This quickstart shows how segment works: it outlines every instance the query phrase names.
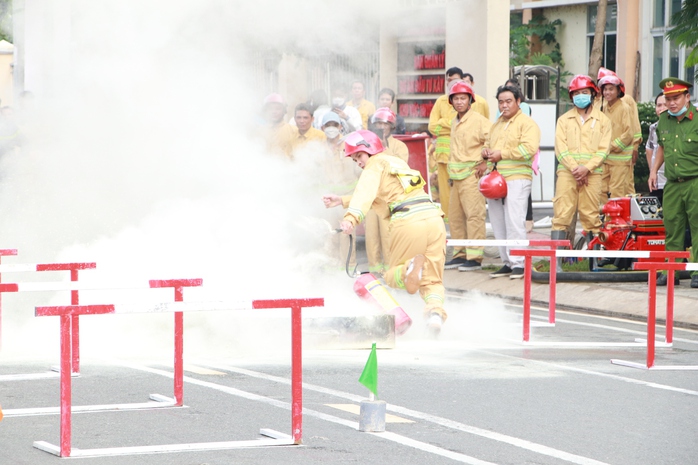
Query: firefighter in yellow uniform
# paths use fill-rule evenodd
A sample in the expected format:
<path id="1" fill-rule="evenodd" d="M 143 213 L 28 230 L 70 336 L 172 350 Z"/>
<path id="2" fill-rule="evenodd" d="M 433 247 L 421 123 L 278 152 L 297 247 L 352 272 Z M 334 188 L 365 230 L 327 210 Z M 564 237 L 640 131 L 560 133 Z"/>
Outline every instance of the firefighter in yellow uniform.
<path id="1" fill-rule="evenodd" d="M 483 145 L 488 136 L 492 123 L 480 114 L 473 111 L 472 103 L 476 98 L 472 88 L 464 81 L 456 81 L 451 87 L 449 99 L 458 114 L 452 123 L 450 153 L 448 171 L 452 184 L 449 206 L 449 226 L 452 239 L 466 239 L 477 240 L 486 239 L 486 200 L 479 190 L 479 179 L 487 169 L 487 165 L 481 154 Z M 470 271 L 480 269 L 484 256 L 484 247 L 474 246 L 454 248 L 453 259 L 446 263 L 445 269 L 457 269 L 461 271 Z"/>
<path id="2" fill-rule="evenodd" d="M 384 272 L 389 261 L 389 234 L 390 214 L 387 204 L 382 202 L 368 212 L 364 221 L 365 225 L 365 244 L 370 272 L 380 274 Z M 409 156 L 408 148 L 403 142 L 396 139 L 391 134 L 396 124 L 396 115 L 388 108 L 380 108 L 374 112 L 371 121 L 377 130 L 382 132 L 381 136 L 385 154 L 395 156 L 407 163 Z"/>
<path id="3" fill-rule="evenodd" d="M 471 110 L 480 114 L 489 120 L 490 116 L 489 106 L 486 99 L 478 94 L 474 94 L 474 100 Z M 474 79 L 471 73 L 462 73 L 462 79 L 472 88 L 474 88 Z"/>
<path id="4" fill-rule="evenodd" d="M 347 102 L 347 106 L 355 107 L 361 115 L 362 125 L 362 129 L 368 129 L 368 122 L 371 115 L 373 115 L 376 109 L 373 103 L 365 99 L 365 91 L 364 84 L 360 81 L 354 81 L 352 84 L 351 94 L 352 92 L 352 99 Z"/>
<path id="5" fill-rule="evenodd" d="M 327 139 L 323 131 L 320 130 L 313 127 L 313 114 L 311 109 L 306 103 L 300 103 L 295 107 L 294 120 L 296 125 L 291 142 L 291 149 L 292 153 L 309 143 L 314 141 L 318 143 L 324 143 Z"/>
<path id="6" fill-rule="evenodd" d="M 560 117 L 557 122 L 555 141 L 555 152 L 558 160 L 557 179 L 553 202 L 554 214 L 552 222 L 551 240 L 565 240 L 567 236 L 567 229 L 578 211 L 584 231 L 597 234 L 602 224 L 598 212 L 598 201 L 601 191 L 601 180 L 604 162 L 610 149 L 612 130 L 612 122 L 593 104 L 599 90 L 589 76 L 577 75 L 569 83 L 568 90 L 575 107 Z M 593 237 L 589 234 L 586 239 Z"/>
<path id="7" fill-rule="evenodd" d="M 281 95 L 277 93 L 273 93 L 265 97 L 262 112 L 262 116 L 264 124 L 261 131 L 262 135 L 266 141 L 266 148 L 268 152 L 284 155 L 292 159 L 292 141 L 295 135 L 296 131 L 291 125 L 284 121 L 284 117 L 286 113 L 286 103 Z"/>
<path id="8" fill-rule="evenodd" d="M 438 334 L 447 315 L 443 307 L 445 295 L 443 276 L 446 249 L 446 233 L 441 210 L 430 199 L 423 189 L 425 183 L 418 170 L 411 170 L 406 163 L 396 157 L 383 154 L 383 145 L 378 136 L 368 130 L 360 130 L 348 135 L 345 140 L 345 151 L 363 170 L 353 196 L 324 195 L 323 200 L 326 207 L 344 206 L 347 210 L 340 224 L 341 229 L 348 235 L 363 220 L 367 212 L 379 201 L 384 202 L 389 206 L 391 214 L 390 227 L 390 257 L 389 268 L 385 275 L 386 283 L 392 287 L 406 290 L 412 294 L 418 291 L 425 302 L 424 313 L 429 331 L 434 336 Z"/>
<path id="9" fill-rule="evenodd" d="M 628 94 L 626 94 L 624 84 L 622 80 L 620 80 L 620 88 L 622 95 L 621 100 L 630 107 L 630 111 L 633 135 L 633 141 L 632 164 L 634 165 L 637 161 L 638 152 L 639 146 L 642 141 L 642 133 L 637 105 L 636 101 Z M 614 71 L 601 67 L 598 72 L 597 81 L 606 76 L 614 76 L 618 77 Z M 630 194 L 635 193 L 634 178 L 634 171 L 631 171 L 631 175 L 629 176 L 628 183 L 625 190 Z"/>
<path id="10" fill-rule="evenodd" d="M 621 88 L 622 82 L 616 75 L 608 75 L 603 77 L 597 82 L 602 94 L 602 111 L 612 122 L 612 140 L 610 150 L 603 167 L 602 182 L 602 188 L 599 201 L 601 205 L 607 203 L 609 192 L 611 198 L 622 197 L 628 194 L 634 193 L 634 188 L 630 192 L 628 186 L 633 173 L 633 166 L 632 162 L 634 137 L 635 131 L 630 108 L 621 98 L 624 94 Z"/>

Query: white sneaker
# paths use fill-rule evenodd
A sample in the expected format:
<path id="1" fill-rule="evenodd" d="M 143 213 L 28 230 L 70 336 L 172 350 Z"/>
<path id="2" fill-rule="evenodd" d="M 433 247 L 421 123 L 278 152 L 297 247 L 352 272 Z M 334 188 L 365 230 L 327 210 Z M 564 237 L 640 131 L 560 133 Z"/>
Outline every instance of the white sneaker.
<path id="1" fill-rule="evenodd" d="M 409 294 L 413 294 L 417 292 L 420 286 L 420 282 L 422 277 L 422 272 L 426 257 L 422 254 L 418 254 L 411 261 L 408 266 L 405 278 L 405 288 Z"/>
<path id="2" fill-rule="evenodd" d="M 435 338 L 440 334 L 441 328 L 443 324 L 443 320 L 440 315 L 436 313 L 432 313 L 427 322 L 427 332 L 430 337 Z"/>

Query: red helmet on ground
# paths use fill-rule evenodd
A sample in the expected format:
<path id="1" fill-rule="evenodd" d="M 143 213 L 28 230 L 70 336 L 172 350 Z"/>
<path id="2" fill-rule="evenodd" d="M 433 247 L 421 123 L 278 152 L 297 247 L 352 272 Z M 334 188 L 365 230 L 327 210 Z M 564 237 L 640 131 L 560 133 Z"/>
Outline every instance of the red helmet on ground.
<path id="1" fill-rule="evenodd" d="M 371 131 L 365 130 L 358 130 L 347 135 L 345 139 L 345 155 L 350 156 L 359 152 L 366 152 L 371 156 L 384 151 L 383 146 L 379 137 Z"/>
<path id="2" fill-rule="evenodd" d="M 479 182 L 479 189 L 483 196 L 489 199 L 500 199 L 506 197 L 507 193 L 507 185 L 504 178 L 497 170 L 493 170 L 488 174 L 482 177 Z"/>
<path id="3" fill-rule="evenodd" d="M 471 104 L 475 102 L 475 96 L 474 92 L 471 87 L 466 81 L 462 80 L 457 80 L 451 86 L 449 93 L 449 102 L 452 103 L 452 99 L 454 94 L 464 93 L 469 95 Z"/>
<path id="4" fill-rule="evenodd" d="M 283 98 L 280 94 L 276 93 L 271 93 L 265 97 L 263 104 L 265 105 L 271 103 L 278 103 L 283 105 L 287 104 Z"/>
<path id="5" fill-rule="evenodd" d="M 604 85 L 609 84 L 618 86 L 620 94 L 618 98 L 625 96 L 625 87 L 623 81 L 615 74 L 611 75 L 609 74 L 599 79 L 598 86 L 602 89 Z"/>
<path id="6" fill-rule="evenodd" d="M 371 119 L 372 123 L 381 122 L 388 123 L 395 127 L 396 123 L 396 116 L 393 111 L 386 107 L 383 107 L 376 110 Z"/>
<path id="7" fill-rule="evenodd" d="M 571 98 L 572 93 L 575 91 L 587 88 L 591 89 L 594 93 L 598 94 L 599 90 L 598 88 L 590 77 L 585 75 L 575 75 L 569 83 L 568 90 Z"/>

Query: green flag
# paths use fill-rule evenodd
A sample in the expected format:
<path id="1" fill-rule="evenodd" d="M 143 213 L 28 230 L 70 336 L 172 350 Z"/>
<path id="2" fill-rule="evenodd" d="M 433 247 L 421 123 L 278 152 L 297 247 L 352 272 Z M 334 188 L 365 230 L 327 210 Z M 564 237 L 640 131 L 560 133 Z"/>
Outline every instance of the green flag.
<path id="1" fill-rule="evenodd" d="M 372 349 L 363 371 L 358 381 L 371 391 L 377 397 L 377 392 L 378 372 L 376 350 L 376 344 L 375 341 L 372 345 Z"/>

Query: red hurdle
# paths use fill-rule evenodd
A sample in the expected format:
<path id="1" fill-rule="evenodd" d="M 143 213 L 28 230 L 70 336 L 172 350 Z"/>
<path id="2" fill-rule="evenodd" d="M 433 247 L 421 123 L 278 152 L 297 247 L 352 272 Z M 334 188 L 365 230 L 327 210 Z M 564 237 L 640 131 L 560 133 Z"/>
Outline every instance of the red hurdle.
<path id="1" fill-rule="evenodd" d="M 17 254 L 17 249 L 0 249 L 0 263 L 3 256 L 16 256 Z M 2 298 L 1 291 L 0 294 L 0 348 L 2 344 L 2 313 L 1 308 L 2 310 L 1 296 Z M 0 277 L 0 283 L 1 281 L 1 275 Z"/>

